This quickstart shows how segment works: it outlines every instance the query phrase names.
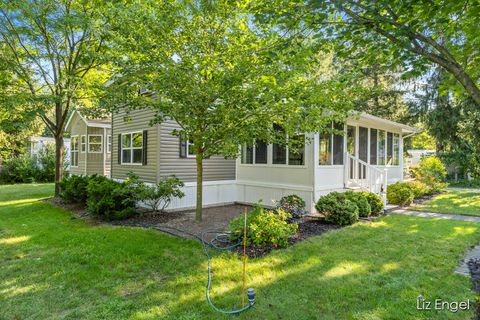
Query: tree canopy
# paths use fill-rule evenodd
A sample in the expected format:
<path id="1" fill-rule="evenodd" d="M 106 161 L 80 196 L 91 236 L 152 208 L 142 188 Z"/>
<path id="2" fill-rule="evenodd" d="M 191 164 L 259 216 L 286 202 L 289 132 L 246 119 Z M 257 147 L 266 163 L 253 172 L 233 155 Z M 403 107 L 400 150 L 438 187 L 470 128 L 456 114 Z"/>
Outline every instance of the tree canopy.
<path id="1" fill-rule="evenodd" d="M 156 112 L 155 123 L 160 123 L 167 119 L 174 119 L 182 128 L 175 134 L 190 140 L 196 153 L 197 167 L 197 218 L 201 218 L 201 206 L 202 162 L 206 155 L 221 155 L 235 158 L 239 152 L 238 146 L 258 139 L 268 142 L 288 143 L 286 136 L 292 136 L 301 132 L 311 132 L 323 127 L 333 119 L 342 120 L 352 105 L 347 92 L 353 88 L 347 76 L 336 73 L 327 75 L 320 72 L 322 54 L 313 52 L 307 39 L 298 39 L 302 34 L 297 34 L 294 42 L 288 29 L 276 28 L 267 22 L 254 19 L 258 9 L 248 3 L 225 1 L 166 1 L 161 7 L 154 1 L 145 1 L 140 4 L 132 4 L 127 10 L 121 9 L 112 27 L 115 33 L 115 52 L 119 55 L 115 62 L 115 75 L 110 83 L 104 100 L 114 111 L 120 107 L 130 109 L 149 107 Z M 145 89 L 152 94 L 138 94 L 140 89 Z M 273 124 L 281 126 L 283 130 L 275 130 Z"/>

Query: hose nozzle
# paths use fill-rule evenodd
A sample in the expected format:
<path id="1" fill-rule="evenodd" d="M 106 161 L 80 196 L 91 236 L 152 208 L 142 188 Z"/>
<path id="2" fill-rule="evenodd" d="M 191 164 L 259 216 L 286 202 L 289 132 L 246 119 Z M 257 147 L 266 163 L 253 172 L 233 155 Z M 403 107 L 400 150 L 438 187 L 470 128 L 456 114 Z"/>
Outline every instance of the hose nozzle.
<path id="1" fill-rule="evenodd" d="M 255 293 L 253 288 L 248 288 L 247 293 L 249 304 L 251 306 L 255 304 Z"/>

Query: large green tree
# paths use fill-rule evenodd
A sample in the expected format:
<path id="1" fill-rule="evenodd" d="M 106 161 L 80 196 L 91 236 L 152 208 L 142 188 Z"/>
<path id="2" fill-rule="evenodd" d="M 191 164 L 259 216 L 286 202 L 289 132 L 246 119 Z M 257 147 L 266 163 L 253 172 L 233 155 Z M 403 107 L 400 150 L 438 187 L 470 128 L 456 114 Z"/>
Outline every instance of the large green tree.
<path id="1" fill-rule="evenodd" d="M 107 58 L 105 54 L 107 50 L 106 41 L 108 33 L 104 27 L 107 22 L 103 14 L 107 2 L 99 0 L 44 0 L 40 1 L 20 0 L 3 0 L 0 4 L 0 45 L 9 53 L 0 58 L 8 57 L 0 62 L 14 73 L 20 87 L 10 92 L 7 101 L 12 103 L 3 105 L 10 108 L 10 112 L 24 112 L 23 108 L 28 105 L 30 110 L 40 117 L 55 138 L 56 144 L 55 195 L 59 194 L 59 183 L 63 175 L 64 149 L 63 141 L 65 124 L 72 108 L 90 104 L 93 96 L 92 88 L 104 81 L 100 67 Z"/>
<path id="2" fill-rule="evenodd" d="M 112 110 L 123 108 L 132 109 L 148 107 L 156 111 L 156 117 L 152 122 L 160 123 L 168 119 L 174 119 L 181 128 L 173 133 L 191 141 L 196 154 L 197 182 L 196 219 L 201 220 L 202 202 L 203 162 L 206 156 L 221 155 L 228 157 L 237 157 L 240 144 L 250 144 L 256 139 L 294 145 L 295 139 L 285 139 L 301 132 L 318 131 L 333 119 L 343 120 L 351 104 L 346 91 L 351 88 L 348 78 L 337 73 L 327 74 L 321 72 L 320 64 L 322 56 L 309 49 L 309 42 L 285 28 L 276 27 L 264 21 L 260 22 L 256 17 L 263 17 L 262 6 L 252 7 L 250 2 L 214 1 L 172 1 L 145 1 L 120 9 L 113 23 L 115 50 L 118 54 L 114 69 L 116 76 L 111 79 L 105 99 Z M 138 95 L 140 88 L 148 89 L 151 94 Z M 283 130 L 275 130 L 273 124 L 279 125 Z"/>
<path id="3" fill-rule="evenodd" d="M 323 38 L 336 40 L 338 47 L 347 52 L 353 48 L 360 47 L 373 58 L 383 53 L 388 56 L 392 67 L 402 67 L 405 76 L 415 76 L 423 73 L 433 65 L 439 65 L 457 81 L 449 89 L 456 92 L 465 91 L 476 104 L 478 109 L 480 105 L 480 66 L 478 56 L 478 49 L 480 42 L 478 27 L 478 17 L 480 13 L 480 2 L 465 0 L 461 1 L 435 0 L 406 1 L 398 0 L 385 1 L 381 0 L 366 1 L 362 0 L 311 0 L 305 6 L 303 2 L 296 6 L 305 12 L 305 21 Z"/>

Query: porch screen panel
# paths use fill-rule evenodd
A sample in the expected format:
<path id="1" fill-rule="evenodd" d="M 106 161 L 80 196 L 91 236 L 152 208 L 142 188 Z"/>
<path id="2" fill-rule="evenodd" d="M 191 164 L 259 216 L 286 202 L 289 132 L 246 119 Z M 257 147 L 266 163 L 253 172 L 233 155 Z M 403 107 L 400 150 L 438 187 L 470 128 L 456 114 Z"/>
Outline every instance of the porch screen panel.
<path id="1" fill-rule="evenodd" d="M 305 153 L 305 136 L 303 135 L 296 135 L 290 138 L 293 147 L 289 149 L 288 156 L 288 164 L 291 165 L 304 165 L 305 163 L 304 159 Z"/>
<path id="2" fill-rule="evenodd" d="M 329 134 L 322 134 L 321 136 L 320 134 L 319 147 L 319 165 L 330 165 L 332 164 L 332 160 L 331 147 L 332 149 L 331 142 L 331 135 Z"/>
<path id="3" fill-rule="evenodd" d="M 393 165 L 399 165 L 400 154 L 399 149 L 399 134 L 394 134 L 393 137 Z"/>
<path id="4" fill-rule="evenodd" d="M 343 165 L 344 153 L 344 135 L 340 134 L 334 134 L 333 137 L 333 164 L 336 165 Z M 333 128 L 337 130 L 342 131 L 344 130 L 344 124 L 340 123 L 333 123 Z"/>
<path id="5" fill-rule="evenodd" d="M 351 155 L 356 156 L 355 143 L 356 137 L 356 127 L 352 126 L 347 126 L 347 152 Z M 354 161 L 350 158 L 350 170 L 349 175 L 350 179 L 356 178 L 355 175 Z"/>
<path id="6" fill-rule="evenodd" d="M 378 133 L 377 129 L 370 129 L 370 164 L 375 165 L 377 164 L 377 143 Z"/>
<path id="7" fill-rule="evenodd" d="M 258 164 L 267 164 L 267 144 L 263 141 L 258 140 L 256 141 L 255 150 L 255 163 Z"/>
<path id="8" fill-rule="evenodd" d="M 363 127 L 359 127 L 359 148 L 358 153 L 359 159 L 365 162 L 368 162 L 368 128 Z M 365 167 L 360 164 L 359 163 L 359 168 L 360 178 L 362 179 L 366 178 L 366 167 Z"/>
<path id="9" fill-rule="evenodd" d="M 393 163 L 393 133 L 389 132 L 387 134 L 387 165 L 392 165 Z"/>
<path id="10" fill-rule="evenodd" d="M 253 164 L 253 146 L 242 145 L 242 154 L 241 163 L 244 164 Z"/>
<path id="11" fill-rule="evenodd" d="M 380 130 L 379 132 L 378 130 L 378 159 L 377 164 L 380 165 L 385 165 L 385 146 L 386 148 L 385 140 L 386 134 L 385 136 L 385 131 Z"/>
<path id="12" fill-rule="evenodd" d="M 274 143 L 272 146 L 272 163 L 275 164 L 286 164 L 287 160 L 286 147 L 282 145 Z M 279 131 L 280 133 L 284 132 L 283 128 L 281 126 L 274 124 L 274 130 Z"/>

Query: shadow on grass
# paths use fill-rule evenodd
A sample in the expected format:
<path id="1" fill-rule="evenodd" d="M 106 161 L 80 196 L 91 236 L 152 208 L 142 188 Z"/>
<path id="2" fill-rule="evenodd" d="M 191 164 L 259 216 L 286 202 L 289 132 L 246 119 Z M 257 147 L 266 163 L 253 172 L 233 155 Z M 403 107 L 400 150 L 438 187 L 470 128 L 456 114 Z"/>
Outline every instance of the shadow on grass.
<path id="1" fill-rule="evenodd" d="M 218 319 L 223 317 L 211 309 L 205 301 L 206 261 L 198 242 L 175 238 L 154 231 L 104 226 L 90 226 L 78 220 L 72 220 L 67 213 L 46 203 L 31 202 L 0 208 L 0 318 L 49 318 L 158 319 Z M 440 298 L 453 301 L 472 298 L 468 279 L 454 274 L 453 270 L 466 248 L 480 241 L 477 224 L 459 221 L 447 221 L 405 216 L 388 216 L 374 222 L 360 224 L 311 238 L 285 250 L 279 250 L 259 259 L 249 259 L 247 267 L 247 283 L 257 291 L 257 304 L 254 309 L 240 315 L 238 319 L 407 319 L 449 319 L 468 318 L 470 314 L 427 311 L 422 312 L 415 310 L 417 294 L 423 294 L 426 299 Z M 215 254 L 213 261 L 214 284 L 212 294 L 214 302 L 220 307 L 228 309 L 240 307 L 241 296 L 241 259 L 233 253 Z"/>

